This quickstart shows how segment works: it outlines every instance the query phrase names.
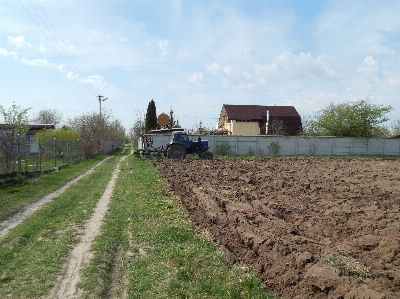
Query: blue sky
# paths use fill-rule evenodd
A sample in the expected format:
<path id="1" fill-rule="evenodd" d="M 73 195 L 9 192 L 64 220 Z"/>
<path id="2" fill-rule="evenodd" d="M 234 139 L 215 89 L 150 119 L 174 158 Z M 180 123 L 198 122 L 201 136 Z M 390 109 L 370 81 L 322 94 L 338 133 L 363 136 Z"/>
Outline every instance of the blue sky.
<path id="1" fill-rule="evenodd" d="M 370 98 L 378 105 L 390 105 L 395 109 L 388 115 L 392 121 L 400 118 L 400 17 L 400 1 L 337 0 L 195 1 L 119 1 L 1 0 L 0 5 L 0 104 L 7 108 L 13 101 L 25 108 L 29 108 L 32 116 L 42 109 L 55 109 L 63 113 L 65 119 L 87 112 L 99 112 L 98 94 L 108 98 L 102 105 L 128 129 L 133 125 L 137 112 L 144 113 L 151 98 L 155 101 L 158 114 L 173 109 L 181 125 L 190 130 L 201 121 L 206 127 L 214 127 L 223 104 L 286 105 L 294 106 L 301 116 L 309 116 L 331 103 Z"/>

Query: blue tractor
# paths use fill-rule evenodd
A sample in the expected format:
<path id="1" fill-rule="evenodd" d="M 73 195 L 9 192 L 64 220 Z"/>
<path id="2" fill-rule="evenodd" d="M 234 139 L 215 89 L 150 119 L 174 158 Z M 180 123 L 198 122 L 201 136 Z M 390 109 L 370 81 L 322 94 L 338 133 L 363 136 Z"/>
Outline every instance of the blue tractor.
<path id="1" fill-rule="evenodd" d="M 213 154 L 207 150 L 209 149 L 208 140 L 203 140 L 199 137 L 197 141 L 193 141 L 189 139 L 187 132 L 184 131 L 172 132 L 170 141 L 167 145 L 166 150 L 164 153 L 167 158 L 172 159 L 185 159 L 187 154 L 196 154 L 202 159 L 213 159 Z"/>

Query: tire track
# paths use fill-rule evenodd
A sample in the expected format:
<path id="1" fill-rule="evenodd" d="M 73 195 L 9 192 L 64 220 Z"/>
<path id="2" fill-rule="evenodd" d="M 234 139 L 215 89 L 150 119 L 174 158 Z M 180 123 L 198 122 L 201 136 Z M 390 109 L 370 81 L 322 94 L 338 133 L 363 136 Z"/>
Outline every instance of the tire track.
<path id="1" fill-rule="evenodd" d="M 10 231 L 12 229 L 27 219 L 35 213 L 44 205 L 56 197 L 60 195 L 70 187 L 75 184 L 84 177 L 94 172 L 95 169 L 103 163 L 112 157 L 108 157 L 101 161 L 85 173 L 75 178 L 69 182 L 59 189 L 43 197 L 38 201 L 25 207 L 23 211 L 5 220 L 0 223 L 0 239 L 6 236 Z"/>
<path id="2" fill-rule="evenodd" d="M 74 247 L 68 260 L 64 268 L 63 274 L 60 276 L 58 281 L 53 289 L 47 299 L 63 299 L 80 298 L 80 291 L 76 289 L 77 284 L 80 280 L 80 270 L 85 266 L 86 266 L 92 255 L 90 251 L 94 238 L 100 233 L 100 228 L 102 224 L 102 221 L 108 210 L 108 208 L 114 188 L 116 180 L 120 172 L 119 167 L 120 163 L 129 156 L 123 156 L 117 165 L 107 186 L 102 196 L 96 206 L 92 217 L 87 223 L 80 243 L 75 247 Z"/>

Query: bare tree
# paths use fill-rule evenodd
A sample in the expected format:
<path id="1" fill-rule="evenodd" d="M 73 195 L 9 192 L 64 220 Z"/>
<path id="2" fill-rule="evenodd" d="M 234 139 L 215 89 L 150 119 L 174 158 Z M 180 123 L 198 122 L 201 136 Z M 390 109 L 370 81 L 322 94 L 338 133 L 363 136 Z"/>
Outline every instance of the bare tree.
<path id="1" fill-rule="evenodd" d="M 393 121 L 390 126 L 390 132 L 392 136 L 400 136 L 400 119 L 396 119 L 398 120 Z"/>
<path id="2" fill-rule="evenodd" d="M 37 116 L 33 119 L 33 122 L 43 124 L 53 124 L 56 128 L 61 123 L 63 116 L 63 114 L 54 109 L 46 109 L 38 112 Z"/>
<path id="3" fill-rule="evenodd" d="M 144 112 L 145 111 L 139 110 L 135 110 L 136 120 L 131 128 L 130 127 L 129 134 L 129 138 L 131 142 L 135 145 L 137 145 L 137 143 L 140 137 L 144 134 L 145 130 L 145 122 L 143 118 Z"/>
<path id="4" fill-rule="evenodd" d="M 75 117 L 67 121 L 68 126 L 76 130 L 84 141 L 87 146 L 85 146 L 85 150 L 88 150 L 87 154 L 88 156 L 92 155 L 100 150 L 100 140 L 110 140 L 117 141 L 121 143 L 126 140 L 125 129 L 119 120 L 114 119 L 110 113 L 106 111 L 103 111 L 101 116 L 97 113 L 93 112 L 89 114 L 83 114 Z"/>

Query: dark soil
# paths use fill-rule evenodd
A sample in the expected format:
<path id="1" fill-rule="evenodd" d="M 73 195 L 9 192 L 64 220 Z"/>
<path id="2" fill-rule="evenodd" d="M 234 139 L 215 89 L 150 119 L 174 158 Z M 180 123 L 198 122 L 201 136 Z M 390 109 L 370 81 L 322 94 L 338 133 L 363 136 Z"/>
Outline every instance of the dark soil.
<path id="1" fill-rule="evenodd" d="M 255 160 L 227 159 L 205 161 L 196 159 L 181 161 L 161 160 L 154 163 L 162 175 L 168 179 L 171 191 L 180 197 L 193 222 L 202 230 L 207 230 L 224 251 L 228 253 L 229 261 L 256 271 L 268 289 L 287 298 L 400 298 L 400 159 L 298 158 L 264 158 Z"/>

